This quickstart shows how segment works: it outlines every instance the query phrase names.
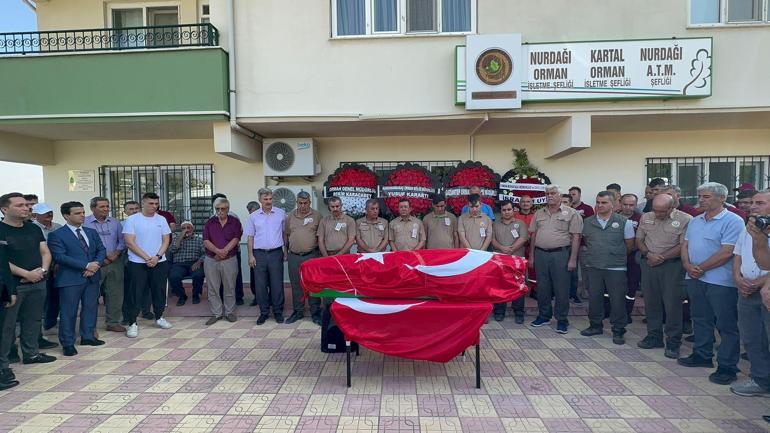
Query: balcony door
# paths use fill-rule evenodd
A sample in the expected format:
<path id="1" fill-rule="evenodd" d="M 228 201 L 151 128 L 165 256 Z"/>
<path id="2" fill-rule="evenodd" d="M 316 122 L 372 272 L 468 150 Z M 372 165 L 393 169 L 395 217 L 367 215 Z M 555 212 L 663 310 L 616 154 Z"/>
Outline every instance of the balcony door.
<path id="1" fill-rule="evenodd" d="M 142 5 L 117 4 L 111 7 L 109 16 L 111 21 L 108 26 L 114 28 L 115 38 L 112 43 L 120 48 L 171 46 L 179 46 L 179 38 L 178 29 L 174 28 L 179 24 L 179 10 L 177 5 L 148 6 Z"/>

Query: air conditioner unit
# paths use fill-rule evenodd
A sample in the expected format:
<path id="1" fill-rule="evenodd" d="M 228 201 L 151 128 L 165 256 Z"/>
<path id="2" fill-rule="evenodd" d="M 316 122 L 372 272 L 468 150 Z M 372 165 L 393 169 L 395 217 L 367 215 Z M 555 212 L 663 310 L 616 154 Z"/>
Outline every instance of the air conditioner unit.
<path id="1" fill-rule="evenodd" d="M 320 166 L 317 162 L 316 149 L 313 139 L 307 138 L 286 138 L 282 139 L 265 139 L 263 142 L 263 159 L 264 175 L 268 177 L 307 177 L 314 176 L 320 173 Z"/>
<path id="2" fill-rule="evenodd" d="M 288 213 L 296 209 L 297 203 L 297 194 L 302 191 L 308 192 L 310 194 L 311 206 L 317 209 L 319 205 L 318 198 L 315 188 L 310 185 L 283 185 L 271 187 L 273 194 L 273 206 L 280 208 Z"/>

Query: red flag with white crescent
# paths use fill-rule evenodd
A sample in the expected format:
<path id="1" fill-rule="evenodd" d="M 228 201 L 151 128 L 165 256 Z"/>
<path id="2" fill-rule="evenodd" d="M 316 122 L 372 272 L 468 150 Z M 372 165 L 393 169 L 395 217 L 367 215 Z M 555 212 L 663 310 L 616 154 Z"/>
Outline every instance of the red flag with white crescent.
<path id="1" fill-rule="evenodd" d="M 525 295 L 528 289 L 525 283 L 526 260 L 520 257 L 469 249 L 449 249 L 445 250 L 425 250 L 354 254 L 317 258 L 306 261 L 300 266 L 301 284 L 307 294 L 323 294 L 327 290 L 333 291 L 329 296 L 346 296 L 385 299 L 410 299 L 425 298 L 456 302 L 483 302 L 496 303 L 509 302 Z"/>
<path id="2" fill-rule="evenodd" d="M 491 312 L 493 306 L 489 303 L 446 303 L 430 300 L 376 300 L 352 298 L 337 298 L 331 305 L 332 316 L 348 341 L 354 341 L 372 350 L 392 356 L 418 360 L 425 360 L 437 362 L 448 362 L 460 354 L 465 349 L 479 343 L 480 329 Z"/>

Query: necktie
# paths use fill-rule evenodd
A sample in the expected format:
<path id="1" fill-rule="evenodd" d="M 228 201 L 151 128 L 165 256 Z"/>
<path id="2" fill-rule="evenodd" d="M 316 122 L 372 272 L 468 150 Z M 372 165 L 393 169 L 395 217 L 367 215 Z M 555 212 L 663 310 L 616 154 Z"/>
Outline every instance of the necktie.
<path id="1" fill-rule="evenodd" d="M 86 253 L 88 253 L 88 245 L 84 237 L 80 228 L 76 229 L 77 236 L 80 242 L 81 246 Z"/>

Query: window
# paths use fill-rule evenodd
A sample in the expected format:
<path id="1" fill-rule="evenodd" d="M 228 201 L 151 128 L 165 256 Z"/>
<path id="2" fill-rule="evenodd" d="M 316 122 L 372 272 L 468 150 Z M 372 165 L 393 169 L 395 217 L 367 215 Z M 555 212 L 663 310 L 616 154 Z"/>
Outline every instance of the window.
<path id="1" fill-rule="evenodd" d="M 111 21 L 108 26 L 115 29 L 116 40 L 115 44 L 122 48 L 147 47 L 179 46 L 179 32 L 176 27 L 179 23 L 178 6 L 172 3 L 162 4 L 152 6 L 125 4 L 110 5 L 110 16 Z M 154 32 L 140 27 L 155 27 Z"/>
<path id="2" fill-rule="evenodd" d="M 160 198 L 161 208 L 172 213 L 178 221 L 190 220 L 200 229 L 212 214 L 211 199 L 214 190 L 213 179 L 213 166 L 209 164 L 200 164 L 196 165 L 152 165 L 130 166 L 100 166 L 100 194 L 110 199 L 112 216 L 124 220 L 123 204 L 130 200 L 140 201 L 143 194 L 147 192 L 156 192 Z"/>
<path id="3" fill-rule="evenodd" d="M 331 0 L 332 30 L 332 37 L 353 37 L 387 35 L 425 34 L 466 34 L 475 32 L 476 0 Z"/>
<path id="4" fill-rule="evenodd" d="M 210 5 L 208 4 L 202 4 L 201 7 L 200 19 L 200 23 L 205 24 L 210 23 Z"/>
<path id="5" fill-rule="evenodd" d="M 697 202 L 697 187 L 705 182 L 718 182 L 728 187 L 729 194 L 728 201 L 732 201 L 735 193 L 733 189 L 744 183 L 751 183 L 758 189 L 770 188 L 770 175 L 768 171 L 770 167 L 770 156 L 723 156 L 719 157 L 690 157 L 668 158 L 647 158 L 647 182 L 654 178 L 659 177 L 670 183 L 678 185 L 682 190 L 682 198 L 691 205 Z"/>
<path id="6" fill-rule="evenodd" d="M 689 23 L 693 26 L 728 24 L 745 24 L 768 23 L 770 18 L 768 15 L 768 6 L 770 0 L 690 0 L 689 5 Z"/>

